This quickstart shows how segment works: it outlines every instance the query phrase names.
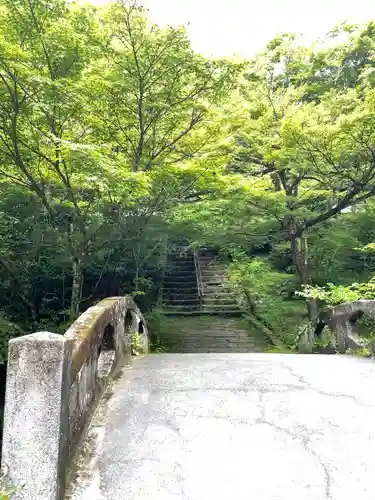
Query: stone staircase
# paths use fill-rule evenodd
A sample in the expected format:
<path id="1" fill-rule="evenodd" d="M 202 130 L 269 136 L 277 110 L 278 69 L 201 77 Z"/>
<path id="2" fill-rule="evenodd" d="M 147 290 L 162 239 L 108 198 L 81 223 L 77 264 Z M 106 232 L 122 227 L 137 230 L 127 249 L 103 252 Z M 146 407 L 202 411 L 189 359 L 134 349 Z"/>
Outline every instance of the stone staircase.
<path id="1" fill-rule="evenodd" d="M 212 316 L 208 315 L 196 316 L 191 316 L 170 317 L 166 317 L 163 332 L 161 338 L 162 343 L 166 346 L 169 352 L 188 353 L 231 353 L 264 352 L 271 347 L 261 333 L 250 326 L 246 319 L 237 317 L 220 317 L 217 315 Z"/>
<path id="2" fill-rule="evenodd" d="M 194 256 L 191 251 L 184 252 L 184 248 L 177 248 L 175 253 L 171 255 L 168 261 L 164 277 L 162 300 L 163 304 L 163 310 L 168 314 L 181 314 L 198 312 L 200 309 L 200 299 L 198 291 L 198 284 Z"/>
<path id="3" fill-rule="evenodd" d="M 165 273 L 162 294 L 162 300 L 164 317 L 163 322 L 163 331 L 160 335 L 160 341 L 171 352 L 191 353 L 264 352 L 270 346 L 262 335 L 253 329 L 244 318 L 236 297 L 229 285 L 226 269 L 227 265 L 218 255 L 214 249 L 202 248 L 194 253 L 184 247 L 180 247 L 169 257 Z"/>
<path id="4" fill-rule="evenodd" d="M 243 314 L 235 296 L 229 285 L 226 270 L 226 264 L 218 256 L 216 250 L 203 248 L 196 252 L 195 257 L 192 251 L 186 251 L 182 248 L 178 248 L 169 258 L 164 278 L 162 302 L 165 313 L 169 315 L 176 314 L 201 314 L 237 316 Z"/>
<path id="5" fill-rule="evenodd" d="M 218 257 L 217 252 L 213 249 L 200 249 L 199 254 L 199 260 L 201 275 L 203 293 L 202 302 L 202 311 L 209 314 L 230 315 L 241 315 L 242 312 L 235 295 L 229 285 L 226 268 L 226 264 Z"/>

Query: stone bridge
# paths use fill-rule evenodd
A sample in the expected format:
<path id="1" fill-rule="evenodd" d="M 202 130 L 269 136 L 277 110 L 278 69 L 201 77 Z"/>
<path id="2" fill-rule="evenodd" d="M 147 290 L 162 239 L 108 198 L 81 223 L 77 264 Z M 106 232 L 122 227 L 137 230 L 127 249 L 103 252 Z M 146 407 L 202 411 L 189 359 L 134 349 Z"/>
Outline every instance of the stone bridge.
<path id="1" fill-rule="evenodd" d="M 375 402 L 373 395 L 375 384 L 375 365 L 372 360 L 349 356 L 295 355 L 263 353 L 156 354 L 131 360 L 133 338 L 137 333 L 137 342 L 147 354 L 148 344 L 147 325 L 140 311 L 129 296 L 105 299 L 84 313 L 63 336 L 44 332 L 15 339 L 10 342 L 2 462 L 3 473 L 10 484 L 19 488 L 12 500 L 193 500 L 353 500 L 373 500 L 375 493 L 373 474 L 375 467 Z"/>
<path id="2" fill-rule="evenodd" d="M 70 466 L 96 406 L 108 385 L 117 375 L 122 366 L 131 360 L 131 344 L 134 333 L 138 333 L 146 353 L 148 348 L 147 326 L 141 313 L 130 297 L 113 297 L 102 301 L 82 314 L 63 336 L 47 332 L 36 333 L 11 340 L 9 346 L 7 384 L 5 407 L 2 459 L 2 468 L 7 481 L 13 486 L 25 485 L 15 497 L 30 500 L 55 500 L 64 498 L 66 482 Z"/>

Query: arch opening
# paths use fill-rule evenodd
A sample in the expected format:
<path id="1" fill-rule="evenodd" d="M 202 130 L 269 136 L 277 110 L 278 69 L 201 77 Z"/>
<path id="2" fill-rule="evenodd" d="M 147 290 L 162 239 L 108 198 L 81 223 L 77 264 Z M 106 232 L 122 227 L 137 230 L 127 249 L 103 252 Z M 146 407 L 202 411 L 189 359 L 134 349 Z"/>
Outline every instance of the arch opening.
<path id="1" fill-rule="evenodd" d="M 374 315 L 363 311 L 359 311 L 350 317 L 349 321 L 351 326 L 352 331 L 362 339 L 371 340 L 375 337 L 375 319 Z"/>
<path id="2" fill-rule="evenodd" d="M 129 333 L 132 331 L 133 327 L 133 316 L 130 310 L 129 309 L 126 313 L 124 321 L 124 325 L 125 333 Z"/>
<path id="3" fill-rule="evenodd" d="M 98 348 L 97 375 L 99 379 L 106 377 L 110 374 L 115 360 L 115 331 L 113 325 L 109 323 L 106 326 L 103 333 L 101 342 Z"/>

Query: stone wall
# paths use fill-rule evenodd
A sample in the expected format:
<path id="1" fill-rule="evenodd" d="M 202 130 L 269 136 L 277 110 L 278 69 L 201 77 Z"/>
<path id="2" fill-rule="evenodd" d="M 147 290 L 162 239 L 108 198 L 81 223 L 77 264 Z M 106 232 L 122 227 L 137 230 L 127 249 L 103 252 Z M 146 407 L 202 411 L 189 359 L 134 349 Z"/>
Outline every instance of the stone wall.
<path id="1" fill-rule="evenodd" d="M 65 482 L 68 470 L 78 445 L 81 441 L 96 405 L 107 385 L 123 364 L 131 361 L 131 340 L 135 332 L 140 332 L 145 353 L 148 349 L 147 327 L 141 312 L 130 297 L 107 298 L 82 314 L 63 336 L 47 332 L 42 332 L 13 339 L 9 344 L 8 372 L 5 405 L 2 468 L 7 481 L 13 486 L 23 486 L 15 496 L 15 500 L 62 500 L 64 496 Z"/>

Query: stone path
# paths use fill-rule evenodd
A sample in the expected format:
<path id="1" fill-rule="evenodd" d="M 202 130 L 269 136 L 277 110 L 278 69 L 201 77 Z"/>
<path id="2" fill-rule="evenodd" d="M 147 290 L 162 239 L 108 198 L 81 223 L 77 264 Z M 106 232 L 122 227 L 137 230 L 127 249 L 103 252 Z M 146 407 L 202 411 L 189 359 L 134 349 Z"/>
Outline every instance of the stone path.
<path id="1" fill-rule="evenodd" d="M 273 354 L 160 354 L 134 361 L 133 368 L 126 369 L 113 388 L 113 395 L 101 404 L 87 440 L 71 498 L 75 500 L 355 500 L 373 500 L 375 496 L 374 472 L 375 468 L 375 365 L 373 361 L 346 356 L 313 356 Z"/>
<path id="2" fill-rule="evenodd" d="M 164 333 L 163 333 L 162 343 L 169 346 L 171 352 L 188 353 L 215 353 L 226 352 L 228 353 L 263 352 L 270 348 L 269 344 L 262 333 L 253 328 L 245 318 L 237 317 L 232 317 L 203 315 L 201 316 L 190 316 L 164 317 L 163 322 Z"/>

